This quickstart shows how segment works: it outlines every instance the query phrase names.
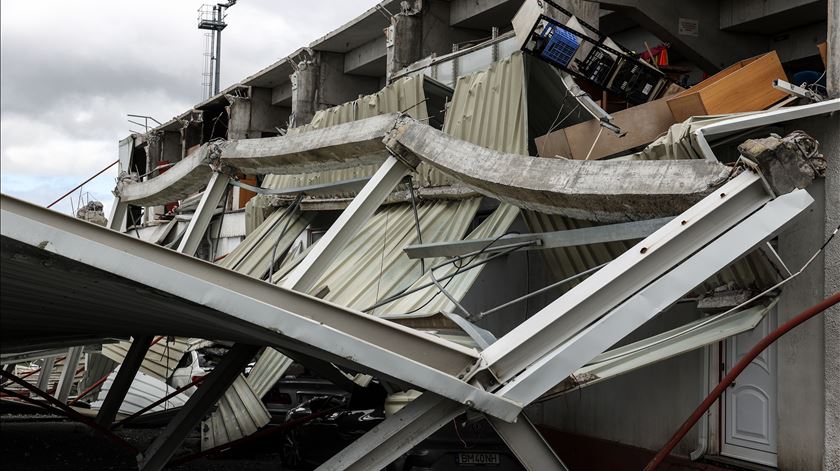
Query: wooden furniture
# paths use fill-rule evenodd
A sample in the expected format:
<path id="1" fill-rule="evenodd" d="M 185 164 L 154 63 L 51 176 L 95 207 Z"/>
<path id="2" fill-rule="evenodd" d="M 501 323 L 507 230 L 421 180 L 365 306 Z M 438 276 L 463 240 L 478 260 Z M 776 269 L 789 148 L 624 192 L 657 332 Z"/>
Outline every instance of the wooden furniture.
<path id="1" fill-rule="evenodd" d="M 788 80 L 775 51 L 738 62 L 666 101 L 676 122 L 681 122 L 692 116 L 722 114 L 762 110 L 767 108 L 787 96 L 784 92 L 774 89 L 772 83 L 774 79 Z"/>
<path id="2" fill-rule="evenodd" d="M 823 63 L 826 67 L 828 66 L 827 57 L 827 42 L 824 42 L 817 45 L 818 50 Z"/>

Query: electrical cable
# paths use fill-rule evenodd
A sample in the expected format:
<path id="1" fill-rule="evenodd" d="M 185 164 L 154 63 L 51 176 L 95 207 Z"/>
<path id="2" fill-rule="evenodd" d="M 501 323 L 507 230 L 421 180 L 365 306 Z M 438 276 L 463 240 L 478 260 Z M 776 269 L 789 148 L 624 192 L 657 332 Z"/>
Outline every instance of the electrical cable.
<path id="1" fill-rule="evenodd" d="M 416 232 L 417 234 L 418 244 L 423 244 L 422 235 L 420 223 L 418 214 L 415 194 L 413 186 L 413 179 L 409 174 L 408 179 L 408 186 L 411 199 L 413 213 L 414 217 Z M 420 259 L 421 273 L 421 277 L 425 270 L 425 261 L 422 256 Z"/>

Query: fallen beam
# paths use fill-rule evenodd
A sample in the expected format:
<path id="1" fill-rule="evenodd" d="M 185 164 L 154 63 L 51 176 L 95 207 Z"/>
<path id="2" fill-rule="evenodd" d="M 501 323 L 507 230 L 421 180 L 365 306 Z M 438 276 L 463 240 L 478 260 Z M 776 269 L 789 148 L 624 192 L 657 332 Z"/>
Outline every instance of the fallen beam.
<path id="1" fill-rule="evenodd" d="M 115 191 L 122 205 L 149 206 L 159 205 L 180 200 L 202 189 L 206 186 L 213 171 L 209 164 L 210 160 L 211 147 L 206 144 L 158 176 L 142 182 L 133 182 L 127 181 L 118 183 Z"/>
<path id="2" fill-rule="evenodd" d="M 724 183 L 734 170 L 720 163 L 700 160 L 656 161 L 575 161 L 506 154 L 459 140 L 410 118 L 403 117 L 386 139 L 386 145 L 392 153 L 406 160 L 419 159 L 474 188 L 480 193 L 523 208 L 586 220 L 616 222 L 673 216 L 687 209 Z"/>
<path id="3" fill-rule="evenodd" d="M 553 232 L 512 235 L 500 238 L 448 241 L 423 244 L 409 245 L 404 248 L 406 254 L 410 259 L 441 257 L 453 257 L 479 250 L 491 249 L 495 247 L 538 240 L 539 244 L 523 246 L 522 250 L 537 250 L 639 239 L 646 237 L 667 223 L 672 218 L 660 218 L 651 220 L 623 223 Z"/>

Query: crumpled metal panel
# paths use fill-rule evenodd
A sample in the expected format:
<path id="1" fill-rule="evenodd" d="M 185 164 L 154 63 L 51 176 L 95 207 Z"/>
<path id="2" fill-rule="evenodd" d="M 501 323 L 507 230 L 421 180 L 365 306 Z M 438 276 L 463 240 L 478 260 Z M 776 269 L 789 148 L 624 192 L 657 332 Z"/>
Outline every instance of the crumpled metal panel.
<path id="1" fill-rule="evenodd" d="M 346 246 L 342 253 L 315 285 L 310 294 L 316 293 L 326 286 L 330 290 L 324 299 L 352 308 L 363 309 L 382 299 L 398 292 L 415 282 L 422 274 L 420 261 L 409 259 L 403 250 L 406 245 L 418 243 L 411 204 L 394 204 L 382 208 L 369 220 L 365 226 Z M 417 207 L 423 242 L 431 242 L 461 239 L 467 231 L 478 209 L 480 197 L 457 201 L 441 201 L 421 202 Z M 441 260 L 425 260 L 426 269 Z"/>
<path id="2" fill-rule="evenodd" d="M 272 348 L 266 348 L 260 356 L 257 363 L 265 363 L 270 365 L 270 368 L 258 368 L 256 364 L 247 377 L 247 383 L 255 393 L 257 397 L 262 397 L 273 387 L 277 380 L 288 368 L 294 361 Z"/>
<path id="3" fill-rule="evenodd" d="M 376 311 L 380 315 L 430 314 L 440 312 L 454 312 L 455 308 L 454 304 L 435 287 L 431 286 L 408 295 L 392 303 L 386 305 Z M 470 240 L 496 237 L 506 233 L 520 213 L 519 208 L 510 205 L 502 204 L 472 232 L 465 238 Z M 463 298 L 480 274 L 484 266 L 461 273 L 446 281 L 441 283 L 452 296 L 459 300 Z M 439 279 L 458 270 L 452 263 L 435 270 L 435 276 Z M 413 283 L 410 289 L 432 281 L 428 272 Z M 476 257 L 475 262 L 480 261 L 487 256 Z"/>
<path id="4" fill-rule="evenodd" d="M 229 254 L 219 262 L 220 266 L 254 277 L 261 278 L 268 270 L 271 257 L 273 252 L 279 258 L 289 247 L 308 225 L 314 216 L 313 213 L 297 211 L 286 218 L 284 209 L 278 209 L 267 218 L 264 223 L 259 226 L 252 232 Z"/>
<path id="5" fill-rule="evenodd" d="M 163 338 L 150 347 L 142 363 L 139 371 L 165 382 L 171 375 L 184 353 L 190 349 L 192 339 L 179 337 Z M 103 344 L 102 349 L 102 354 L 121 365 L 131 345 L 127 340 L 112 344 Z"/>
<path id="6" fill-rule="evenodd" d="M 175 390 L 157 377 L 145 374 L 141 371 L 137 373 L 133 379 L 125 398 L 119 408 L 119 413 L 129 415 L 137 412 L 171 393 Z M 159 412 L 183 406 L 190 396 L 183 392 L 152 408 L 149 412 Z M 101 387 L 96 400 L 91 405 L 91 410 L 100 410 L 119 369 L 117 367 L 108 377 Z"/>
<path id="7" fill-rule="evenodd" d="M 701 152 L 695 148 L 691 135 L 696 130 L 714 123 L 728 119 L 738 114 L 728 114 L 725 115 L 693 116 L 683 122 L 674 124 L 661 136 L 645 147 L 642 151 L 632 154 L 628 158 L 634 160 L 666 160 L 689 159 L 700 159 L 704 158 Z"/>
<path id="8" fill-rule="evenodd" d="M 520 51 L 509 57 L 495 63 L 486 69 L 466 76 L 458 77 L 452 101 L 447 112 L 443 131 L 460 139 L 499 151 L 523 155 L 527 155 L 527 121 L 525 99 L 525 76 L 523 55 Z"/>
<path id="9" fill-rule="evenodd" d="M 261 427 L 269 423 L 270 415 L 267 409 L 255 392 L 248 384 L 244 376 L 239 375 L 216 405 L 216 410 L 211 414 L 210 418 L 201 423 L 201 450 L 207 450 L 254 433 Z"/>

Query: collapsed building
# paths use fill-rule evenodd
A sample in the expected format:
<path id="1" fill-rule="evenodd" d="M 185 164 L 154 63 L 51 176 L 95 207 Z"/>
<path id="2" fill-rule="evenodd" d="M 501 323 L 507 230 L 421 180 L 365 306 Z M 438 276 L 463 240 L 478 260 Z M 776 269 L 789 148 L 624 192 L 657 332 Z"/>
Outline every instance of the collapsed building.
<path id="1" fill-rule="evenodd" d="M 322 464 L 320 469 L 382 469 L 467 412 L 470 421 L 486 421 L 526 469 L 593 469 L 576 461 L 571 445 L 593 439 L 656 451 L 752 345 L 805 308 L 838 291 L 837 247 L 823 242 L 838 222 L 840 127 L 837 73 L 837 43 L 802 45 L 801 37 L 836 26 L 837 2 L 800 2 L 772 12 L 747 8 L 754 2 L 683 2 L 669 9 L 659 2 L 429 1 L 383 2 L 348 24 L 148 132 L 127 137 L 119 145 L 120 175 L 106 229 L 2 196 L 2 343 L 4 378 L 32 392 L 49 390 L 57 359 L 65 362 L 50 403 L 78 417 L 66 404 L 90 403 L 95 428 L 106 435 L 118 419 L 172 409 L 165 430 L 137 457 L 140 470 L 162 469 L 198 425 L 204 451 L 232 445 L 268 426 L 272 416 L 263 399 L 296 363 L 345 391 L 381 387 L 388 393 L 389 417 Z M 840 463 L 837 311 L 790 334 L 762 353 L 673 451 L 679 456 L 759 464 L 784 469 L 832 469 Z M 183 358 L 211 344 L 226 346 L 211 374 L 170 389 Z M 817 67 L 828 70 L 829 87 L 788 81 L 788 73 Z M 41 358 L 40 373 L 24 385 L 13 365 Z M 90 206 L 79 218 L 101 224 L 101 207 Z M 799 16 L 803 24 L 779 26 L 779 15 Z M 783 31 L 793 38 L 773 45 L 768 36 Z M 468 452 L 469 459 L 499 459 Z"/>

